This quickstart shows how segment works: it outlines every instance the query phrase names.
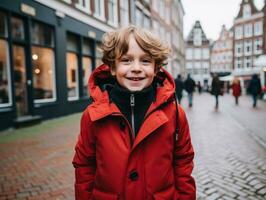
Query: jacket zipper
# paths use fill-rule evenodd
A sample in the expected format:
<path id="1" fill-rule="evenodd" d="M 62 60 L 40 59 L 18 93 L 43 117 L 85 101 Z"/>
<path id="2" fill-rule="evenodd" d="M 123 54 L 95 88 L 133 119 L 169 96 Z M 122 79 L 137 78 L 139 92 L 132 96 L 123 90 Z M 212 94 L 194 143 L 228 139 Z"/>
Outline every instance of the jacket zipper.
<path id="1" fill-rule="evenodd" d="M 131 114 L 131 120 L 132 132 L 133 142 L 135 139 L 135 123 L 134 114 L 135 100 L 134 94 L 131 94 L 130 97 Z"/>

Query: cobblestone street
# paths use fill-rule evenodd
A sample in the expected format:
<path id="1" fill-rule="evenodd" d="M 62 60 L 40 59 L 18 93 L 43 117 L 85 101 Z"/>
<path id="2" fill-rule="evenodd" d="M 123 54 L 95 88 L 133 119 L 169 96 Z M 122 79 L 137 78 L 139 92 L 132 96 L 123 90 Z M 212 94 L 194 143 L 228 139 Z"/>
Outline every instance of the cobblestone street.
<path id="1" fill-rule="evenodd" d="M 266 133 L 266 102 L 259 101 L 258 108 L 252 109 L 250 97 L 241 97 L 239 106 L 234 106 L 234 100 L 231 96 L 225 95 L 221 99 L 219 112 L 214 110 L 214 98 L 207 94 L 195 95 L 193 108 L 188 108 L 186 98 L 184 98 L 182 103 L 187 114 L 190 125 L 192 138 L 196 154 L 195 161 L 195 168 L 193 174 L 195 176 L 197 184 L 197 200 L 228 200 L 232 199 L 243 200 L 262 200 L 266 199 L 266 153 L 265 149 Z M 74 178 L 74 172 L 71 162 L 74 152 L 74 146 L 78 135 L 80 113 L 55 120 L 46 121 L 39 125 L 14 131 L 6 131 L 0 135 L 0 200 L 14 199 L 37 200 L 48 199 L 55 200 L 68 199 L 74 199 L 74 192 L 73 188 Z M 12 134 L 18 136 L 14 138 L 10 138 Z M 32 131 L 32 135 L 27 133 Z"/>
<path id="2" fill-rule="evenodd" d="M 266 116 L 266 106 L 265 102 L 260 102 L 258 108 L 254 109 L 251 106 L 251 99 L 244 97 L 240 98 L 240 105 L 235 107 L 233 96 L 227 95 L 220 98 L 220 107 L 219 111 L 214 111 L 214 98 L 207 94 L 201 96 L 195 96 L 194 103 L 194 107 L 191 109 L 185 108 L 187 103 L 185 98 L 183 103 L 190 123 L 192 137 L 196 154 L 194 175 L 197 183 L 198 200 L 205 199 L 211 200 L 218 199 L 241 199 L 245 200 L 266 199 L 266 153 L 263 138 L 265 135 L 266 126 L 265 122 Z"/>

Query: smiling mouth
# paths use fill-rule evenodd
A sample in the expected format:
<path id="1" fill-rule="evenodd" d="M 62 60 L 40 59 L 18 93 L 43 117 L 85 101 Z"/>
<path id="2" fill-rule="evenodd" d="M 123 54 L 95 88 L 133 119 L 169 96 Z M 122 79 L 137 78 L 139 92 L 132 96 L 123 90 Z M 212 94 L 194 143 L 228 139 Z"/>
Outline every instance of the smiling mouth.
<path id="1" fill-rule="evenodd" d="M 144 79 L 146 78 L 140 77 L 129 77 L 126 79 L 134 81 L 139 81 Z"/>

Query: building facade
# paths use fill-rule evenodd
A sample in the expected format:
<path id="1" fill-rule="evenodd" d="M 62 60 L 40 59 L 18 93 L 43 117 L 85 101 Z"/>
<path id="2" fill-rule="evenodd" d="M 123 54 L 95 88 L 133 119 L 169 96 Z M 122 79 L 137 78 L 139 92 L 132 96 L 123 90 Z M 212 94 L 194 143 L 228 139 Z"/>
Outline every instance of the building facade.
<path id="1" fill-rule="evenodd" d="M 225 26 L 226 25 L 223 25 L 218 39 L 214 42 L 211 51 L 211 61 L 210 70 L 211 74 L 217 73 L 219 76 L 223 76 L 231 74 L 233 69 L 233 34 L 232 30 L 227 30 Z"/>
<path id="2" fill-rule="evenodd" d="M 255 6 L 252 0 L 242 0 L 238 14 L 234 21 L 233 29 L 234 31 L 234 39 L 233 37 L 234 48 L 233 55 L 234 53 L 233 74 L 235 76 L 237 76 L 244 80 L 244 85 L 246 88 L 248 83 L 251 78 L 252 74 L 256 74 L 261 75 L 261 69 L 254 66 L 255 61 L 262 55 L 266 48 L 265 43 L 266 39 L 265 35 L 266 31 L 265 22 L 266 17 L 265 12 L 266 11 L 265 6 L 262 10 L 258 10 Z"/>
<path id="3" fill-rule="evenodd" d="M 136 8 L 135 25 L 149 29 L 167 43 L 168 43 L 172 50 L 172 54 L 165 68 L 175 77 L 177 74 L 185 72 L 185 50 L 183 32 L 183 23 L 184 11 L 181 0 L 167 0 L 169 1 L 161 0 L 144 0 L 135 2 Z"/>
<path id="4" fill-rule="evenodd" d="M 89 96 L 87 88 L 88 78 L 91 72 L 97 65 L 101 63 L 101 54 L 99 47 L 103 33 L 112 30 L 121 24 L 128 23 L 130 17 L 118 16 L 118 5 L 116 0 L 111 0 L 107 1 L 101 0 L 90 1 L 77 0 L 73 1 L 69 0 L 38 0 L 34 1 L 26 0 L 1 0 L 0 5 L 0 80 L 1 84 L 0 97 L 0 129 L 2 129 L 13 126 L 22 122 L 34 120 L 38 118 L 46 119 L 81 111 L 87 106 Z M 122 4 L 120 4 L 120 9 L 123 9 Z"/>
<path id="5" fill-rule="evenodd" d="M 186 41 L 186 67 L 187 73 L 189 73 L 197 83 L 199 80 L 205 89 L 206 89 L 210 83 L 210 51 L 211 47 L 210 46 L 210 42 L 207 38 L 205 34 L 199 21 L 196 21 L 191 31 L 190 32 Z"/>
<path id="6" fill-rule="evenodd" d="M 0 0 L 0 7 L 0 120 L 0 130 L 10 127 L 18 125 L 23 122 L 29 122 L 38 119 L 47 119 L 82 111 L 87 106 L 89 96 L 87 88 L 88 79 L 93 69 L 101 64 L 101 52 L 99 47 L 103 33 L 130 24 L 137 24 L 141 22 L 140 26 L 152 30 L 153 23 L 151 16 L 151 9 L 153 1 L 147 0 L 138 1 L 132 0 L 11 0 Z M 170 37 L 170 44 L 174 40 Z"/>

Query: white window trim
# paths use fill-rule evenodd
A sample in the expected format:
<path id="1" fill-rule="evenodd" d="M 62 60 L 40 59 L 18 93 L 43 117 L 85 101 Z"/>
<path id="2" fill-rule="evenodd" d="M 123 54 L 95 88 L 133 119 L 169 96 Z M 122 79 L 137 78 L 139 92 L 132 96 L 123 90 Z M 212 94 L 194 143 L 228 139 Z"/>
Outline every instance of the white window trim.
<path id="1" fill-rule="evenodd" d="M 103 21 L 106 21 L 105 16 L 105 11 L 104 13 L 105 8 L 104 5 L 105 7 L 104 0 L 96 0 L 100 2 L 101 6 L 101 10 L 99 11 L 102 13 L 99 14 L 94 12 L 93 16 Z M 96 5 L 95 3 L 94 5 Z"/>
<path id="2" fill-rule="evenodd" d="M 259 22 L 255 22 L 254 25 L 254 35 L 256 36 L 264 34 L 263 33 L 263 22 L 261 21 L 257 21 Z M 259 32 L 258 32 L 256 28 L 258 25 L 260 27 Z"/>
<path id="3" fill-rule="evenodd" d="M 115 0 L 115 5 L 114 3 L 115 6 L 113 8 L 114 17 L 114 21 L 110 21 L 109 16 L 108 19 L 107 23 L 112 26 L 117 27 L 118 27 L 118 2 L 119 1 Z M 106 6 L 109 6 L 109 2 L 108 0 L 108 5 Z M 109 11 L 109 8 L 108 9 Z"/>
<path id="4" fill-rule="evenodd" d="M 82 6 L 80 2 L 80 0 L 79 1 L 76 5 L 75 3 L 75 7 L 84 12 L 88 14 L 91 14 L 90 0 L 86 0 L 86 7 Z"/>
<path id="5" fill-rule="evenodd" d="M 252 53 L 253 47 L 252 40 L 247 40 L 249 41 L 245 41 L 244 44 L 244 55 L 251 55 Z M 246 48 L 249 46 L 250 48 L 249 53 Z"/>
<path id="6" fill-rule="evenodd" d="M 247 37 L 251 37 L 253 34 L 253 28 L 252 24 L 249 23 L 249 24 L 244 25 L 244 36 Z M 248 29 L 250 32 L 247 32 Z"/>
<path id="7" fill-rule="evenodd" d="M 69 4 L 71 4 L 71 0 L 61 0 Z"/>
<path id="8" fill-rule="evenodd" d="M 243 38 L 243 33 L 244 32 L 243 28 L 244 30 L 243 26 L 236 26 L 235 33 L 235 39 L 239 39 Z"/>

